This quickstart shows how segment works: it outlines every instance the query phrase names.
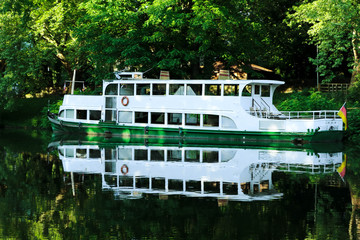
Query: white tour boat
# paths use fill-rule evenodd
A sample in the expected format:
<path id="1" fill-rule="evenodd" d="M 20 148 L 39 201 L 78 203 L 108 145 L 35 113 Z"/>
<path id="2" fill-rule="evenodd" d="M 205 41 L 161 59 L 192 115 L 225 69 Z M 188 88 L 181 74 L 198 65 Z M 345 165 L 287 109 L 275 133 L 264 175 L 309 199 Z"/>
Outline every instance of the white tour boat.
<path id="1" fill-rule="evenodd" d="M 75 144 L 65 142 L 57 147 L 64 171 L 74 182 L 74 174 L 81 175 L 101 175 L 102 181 L 102 190 L 112 190 L 117 198 L 139 198 L 146 194 L 159 194 L 160 196 L 179 195 L 190 197 L 206 197 L 239 201 L 268 200 L 281 198 L 282 194 L 276 191 L 273 185 L 272 176 L 274 172 L 286 172 L 315 175 L 326 174 L 333 174 L 343 161 L 343 152 L 315 152 L 310 149 L 284 150 L 261 148 L 239 148 L 197 147 L 189 146 L 181 147 L 174 145 L 161 146 L 129 145 L 119 144 L 112 146 L 106 145 L 102 146 L 95 143 Z"/>
<path id="2" fill-rule="evenodd" d="M 294 142 L 298 144 L 320 142 L 332 142 L 341 141 L 343 136 L 343 122 L 335 110 L 284 112 L 279 112 L 273 103 L 274 90 L 285 82 L 272 80 L 178 80 L 144 79 L 142 73 L 138 72 L 126 73 L 118 73 L 121 79 L 113 80 L 103 80 L 103 95 L 65 95 L 62 105 L 57 116 L 49 114 L 49 118 L 54 132 L 84 133 L 91 135 L 100 135 L 110 137 L 134 137 L 192 139 L 196 141 L 208 140 L 221 141 L 225 139 L 231 139 L 234 144 L 251 141 L 264 142 Z"/>

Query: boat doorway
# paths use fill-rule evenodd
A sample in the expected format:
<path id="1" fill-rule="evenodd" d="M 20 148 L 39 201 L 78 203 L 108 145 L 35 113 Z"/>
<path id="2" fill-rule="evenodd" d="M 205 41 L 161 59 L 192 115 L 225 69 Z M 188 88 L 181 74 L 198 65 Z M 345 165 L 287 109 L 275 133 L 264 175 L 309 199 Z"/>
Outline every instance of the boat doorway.
<path id="1" fill-rule="evenodd" d="M 252 88 L 252 92 L 251 96 L 252 98 L 251 103 L 251 107 L 252 111 L 255 111 L 260 116 L 265 115 L 262 113 L 269 113 L 271 109 L 270 104 L 272 104 L 268 102 L 271 97 L 270 87 L 271 86 L 267 85 L 254 84 Z"/>
<path id="2" fill-rule="evenodd" d="M 116 122 L 117 120 L 116 108 L 117 106 L 116 101 L 116 97 L 106 97 L 105 100 L 105 122 Z"/>

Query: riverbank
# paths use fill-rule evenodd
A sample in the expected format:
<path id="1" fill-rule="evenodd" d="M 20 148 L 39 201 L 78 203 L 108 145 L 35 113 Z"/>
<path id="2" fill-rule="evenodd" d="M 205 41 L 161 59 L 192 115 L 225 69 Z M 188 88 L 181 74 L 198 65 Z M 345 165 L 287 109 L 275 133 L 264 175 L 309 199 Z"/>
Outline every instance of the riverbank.
<path id="1" fill-rule="evenodd" d="M 46 122 L 47 122 L 46 114 L 48 105 L 55 103 L 63 97 L 61 96 L 48 96 L 50 97 L 38 98 L 20 98 L 15 100 L 14 108 L 6 110 L 2 109 L 0 111 L 0 128 L 10 128 L 14 129 L 18 128 L 25 129 L 50 129 L 50 127 Z"/>

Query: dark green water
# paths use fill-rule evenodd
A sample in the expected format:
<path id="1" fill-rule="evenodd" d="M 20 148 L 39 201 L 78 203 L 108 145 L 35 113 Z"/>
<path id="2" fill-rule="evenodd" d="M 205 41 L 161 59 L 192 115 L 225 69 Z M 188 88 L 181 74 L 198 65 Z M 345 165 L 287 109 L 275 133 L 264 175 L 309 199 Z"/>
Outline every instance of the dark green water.
<path id="1" fill-rule="evenodd" d="M 109 144 L 90 142 L 53 142 L 52 148 L 48 149 L 52 133 L 2 130 L 0 136 L 0 239 L 7 239 L 358 239 L 360 214 L 356 208 L 360 190 L 360 150 L 353 146 L 345 146 L 343 151 L 315 152 L 310 149 L 243 149 L 212 146 L 200 147 L 168 145 L 149 146 L 138 144 Z M 344 159 L 344 152 L 347 156 L 346 173 L 343 181 L 337 171 Z"/>

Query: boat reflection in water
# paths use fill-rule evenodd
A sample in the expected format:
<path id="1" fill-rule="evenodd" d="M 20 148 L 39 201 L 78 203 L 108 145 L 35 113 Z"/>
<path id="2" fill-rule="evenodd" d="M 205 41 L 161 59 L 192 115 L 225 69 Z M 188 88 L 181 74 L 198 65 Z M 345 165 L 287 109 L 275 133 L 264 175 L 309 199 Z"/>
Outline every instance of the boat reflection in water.
<path id="1" fill-rule="evenodd" d="M 240 201 L 269 200 L 281 198 L 282 194 L 275 190 L 272 181 L 272 175 L 274 171 L 316 174 L 327 174 L 335 172 L 342 162 L 343 156 L 342 152 L 322 153 L 316 153 L 310 149 L 282 149 L 253 148 L 212 147 L 164 145 L 151 146 L 147 145 L 101 144 L 90 142 L 74 145 L 64 142 L 58 146 L 59 155 L 65 172 L 81 174 L 93 174 L 102 176 L 102 190 L 113 190 L 116 199 L 131 198 L 141 198 L 147 194 L 157 194 L 161 197 L 165 198 L 170 195 L 184 195 L 190 197 L 207 197 L 228 200 Z"/>

